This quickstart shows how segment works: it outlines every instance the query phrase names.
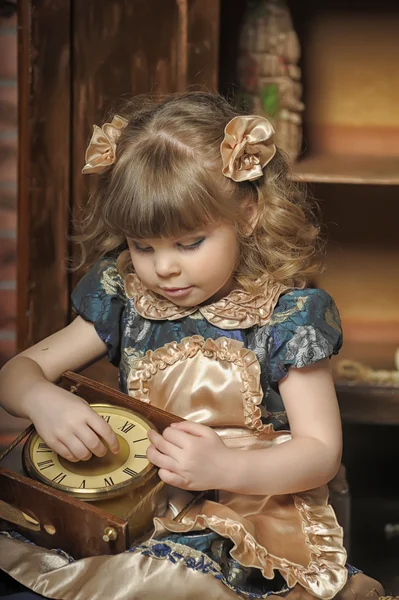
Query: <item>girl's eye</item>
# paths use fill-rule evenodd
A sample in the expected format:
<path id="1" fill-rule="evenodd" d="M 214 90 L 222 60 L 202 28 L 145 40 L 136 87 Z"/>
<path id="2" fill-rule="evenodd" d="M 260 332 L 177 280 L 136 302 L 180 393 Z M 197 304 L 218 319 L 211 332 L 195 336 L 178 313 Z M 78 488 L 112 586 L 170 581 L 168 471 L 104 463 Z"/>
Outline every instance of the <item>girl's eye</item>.
<path id="1" fill-rule="evenodd" d="M 140 253 L 147 253 L 152 251 L 152 247 L 151 246 L 147 247 L 141 247 L 134 243 L 134 250 Z"/>
<path id="2" fill-rule="evenodd" d="M 205 238 L 201 238 L 201 239 L 194 243 L 188 245 L 178 244 L 178 247 L 183 250 L 194 250 L 200 247 L 203 242 L 204 242 Z"/>

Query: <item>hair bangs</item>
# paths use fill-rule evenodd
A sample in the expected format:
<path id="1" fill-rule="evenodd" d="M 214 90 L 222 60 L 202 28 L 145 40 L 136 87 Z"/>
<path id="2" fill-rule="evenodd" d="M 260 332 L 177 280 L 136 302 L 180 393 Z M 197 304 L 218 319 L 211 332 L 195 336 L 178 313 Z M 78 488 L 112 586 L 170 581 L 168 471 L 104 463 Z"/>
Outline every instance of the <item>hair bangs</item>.
<path id="1" fill-rule="evenodd" d="M 125 177 L 122 182 L 119 176 L 118 189 L 110 193 L 106 218 L 109 227 L 129 238 L 138 239 L 162 237 L 176 237 L 187 231 L 197 230 L 216 221 L 229 220 L 233 217 L 231 191 L 223 188 L 225 180 L 221 173 L 210 176 L 209 168 L 205 167 L 181 149 L 161 147 L 157 153 L 152 145 L 146 153 L 145 146 L 141 145 L 132 162 L 134 168 L 124 169 Z"/>

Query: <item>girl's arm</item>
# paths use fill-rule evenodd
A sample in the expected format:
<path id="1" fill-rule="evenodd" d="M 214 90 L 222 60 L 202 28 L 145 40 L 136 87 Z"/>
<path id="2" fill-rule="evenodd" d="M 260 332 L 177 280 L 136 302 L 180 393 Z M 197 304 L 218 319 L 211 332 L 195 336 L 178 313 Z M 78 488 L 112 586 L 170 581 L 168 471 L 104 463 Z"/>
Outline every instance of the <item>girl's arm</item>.
<path id="1" fill-rule="evenodd" d="M 163 436 L 151 432 L 152 445 L 148 451 L 149 459 L 162 469 L 158 473 L 169 484 L 193 490 L 212 489 L 223 489 L 237 493 L 271 495 L 299 492 L 317 487 L 330 481 L 338 470 L 341 461 L 342 437 L 339 410 L 328 358 L 311 366 L 299 369 L 291 368 L 288 375 L 279 386 L 290 424 L 292 436 L 291 440 L 269 448 L 253 450 L 228 449 L 211 429 L 195 423 L 178 423 L 165 430 Z"/>
<path id="2" fill-rule="evenodd" d="M 93 324 L 77 317 L 71 324 L 13 358 L 0 370 L 0 404 L 13 415 L 30 419 L 34 424 L 39 434 L 52 449 L 68 460 L 87 460 L 93 453 L 99 456 L 105 454 L 106 448 L 98 437 L 102 437 L 112 450 L 117 451 L 118 447 L 117 438 L 106 422 L 89 407 L 87 403 L 78 397 L 54 385 L 66 370 L 78 370 L 98 359 L 106 353 L 106 346 L 96 332 Z"/>
<path id="3" fill-rule="evenodd" d="M 339 409 L 334 386 L 329 360 L 325 359 L 311 366 L 298 369 L 291 368 L 287 377 L 280 383 L 279 388 L 286 410 L 292 436 L 292 440 L 264 450 L 255 450 L 250 452 L 250 456 L 246 457 L 244 452 L 237 452 L 235 459 L 236 468 L 230 471 L 226 489 L 242 493 L 279 494 L 299 492 L 320 486 L 330 481 L 338 471 L 341 462 L 342 450 L 342 433 Z"/>

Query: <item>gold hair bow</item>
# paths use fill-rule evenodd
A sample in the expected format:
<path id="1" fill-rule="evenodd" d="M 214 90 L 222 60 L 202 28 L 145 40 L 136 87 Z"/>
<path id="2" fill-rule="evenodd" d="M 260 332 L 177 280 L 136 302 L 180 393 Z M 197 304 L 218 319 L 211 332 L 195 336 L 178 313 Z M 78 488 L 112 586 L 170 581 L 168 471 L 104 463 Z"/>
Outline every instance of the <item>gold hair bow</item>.
<path id="1" fill-rule="evenodd" d="M 126 126 L 128 121 L 118 115 L 114 115 L 111 123 L 105 123 L 101 128 L 96 125 L 93 126 L 93 134 L 85 154 L 85 159 L 86 163 L 82 170 L 83 174 L 92 173 L 100 173 L 115 162 L 116 143 L 122 131 Z"/>
<path id="2" fill-rule="evenodd" d="M 276 152 L 276 147 L 274 143 L 274 136 L 275 132 L 270 122 L 261 116 L 251 115 L 247 116 L 238 116 L 233 118 L 225 127 L 225 135 L 222 143 L 220 149 L 223 165 L 222 174 L 237 182 L 248 180 L 252 181 L 262 176 L 264 167 L 271 161 Z"/>

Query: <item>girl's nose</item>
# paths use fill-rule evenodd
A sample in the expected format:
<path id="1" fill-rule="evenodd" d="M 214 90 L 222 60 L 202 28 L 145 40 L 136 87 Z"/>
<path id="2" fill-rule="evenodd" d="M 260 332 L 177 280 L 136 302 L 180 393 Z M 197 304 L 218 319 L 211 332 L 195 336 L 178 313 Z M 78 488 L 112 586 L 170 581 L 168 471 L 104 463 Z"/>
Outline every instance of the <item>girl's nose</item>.
<path id="1" fill-rule="evenodd" d="M 162 278 L 166 278 L 180 274 L 180 268 L 177 262 L 171 257 L 164 256 L 162 257 L 157 257 L 155 264 L 155 271 L 158 276 Z"/>

